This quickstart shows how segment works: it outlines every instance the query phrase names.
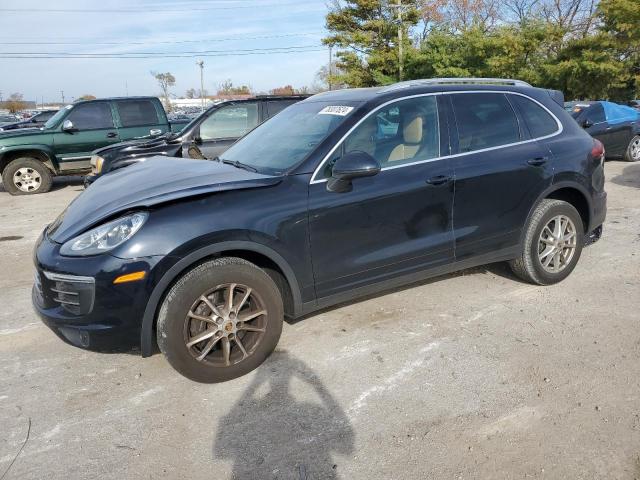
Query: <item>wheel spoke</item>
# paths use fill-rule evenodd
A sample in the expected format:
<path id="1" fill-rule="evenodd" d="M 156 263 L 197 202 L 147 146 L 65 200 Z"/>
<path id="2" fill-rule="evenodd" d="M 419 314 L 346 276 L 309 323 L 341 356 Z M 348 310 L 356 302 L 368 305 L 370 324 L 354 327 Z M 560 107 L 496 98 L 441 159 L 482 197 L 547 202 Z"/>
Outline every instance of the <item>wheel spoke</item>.
<path id="1" fill-rule="evenodd" d="M 540 261 L 547 257 L 551 254 L 556 250 L 556 247 L 554 246 L 547 246 L 544 251 L 539 254 Z"/>
<path id="2" fill-rule="evenodd" d="M 246 322 L 251 320 L 262 315 L 264 315 L 268 312 L 265 310 L 260 310 L 258 311 L 249 313 L 241 317 L 239 315 L 238 320 L 241 322 Z"/>
<path id="3" fill-rule="evenodd" d="M 239 337 L 235 336 L 234 339 L 236 343 L 240 349 L 242 351 L 243 355 L 242 359 L 246 358 L 248 355 L 246 350 L 244 346 Z"/>
<path id="4" fill-rule="evenodd" d="M 247 288 L 246 292 L 244 296 L 236 308 L 236 312 L 238 312 L 241 310 L 248 299 L 250 297 L 252 290 L 251 288 Z"/>
<path id="5" fill-rule="evenodd" d="M 555 217 L 554 221 L 554 225 L 553 234 L 554 238 L 557 239 L 561 238 L 562 232 L 561 217 L 557 216 L 559 217 Z"/>
<path id="6" fill-rule="evenodd" d="M 220 337 L 216 338 L 214 337 L 209 341 L 201 353 L 197 358 L 196 356 L 196 360 L 201 361 L 208 355 L 211 350 L 220 339 Z"/>
<path id="7" fill-rule="evenodd" d="M 228 338 L 223 336 L 222 343 L 223 356 L 225 363 L 225 365 L 228 366 L 230 365 L 230 342 Z"/>
<path id="8" fill-rule="evenodd" d="M 553 257 L 554 270 L 557 271 L 559 271 L 560 267 L 560 263 L 561 253 L 559 249 L 556 254 Z"/>
<path id="9" fill-rule="evenodd" d="M 212 337 L 215 335 L 217 330 L 211 329 L 213 330 L 208 330 L 200 334 L 190 338 L 190 340 L 187 344 L 187 347 L 191 348 L 190 347 L 202 341 Z"/>
<path id="10" fill-rule="evenodd" d="M 200 298 L 211 310 L 216 316 L 221 317 L 223 316 L 214 304 L 204 295 L 203 294 Z"/>
<path id="11" fill-rule="evenodd" d="M 236 286 L 237 285 L 233 283 L 229 285 L 227 297 L 227 301 L 226 308 L 227 312 L 231 312 L 233 307 L 233 302 L 234 290 Z"/>
<path id="12" fill-rule="evenodd" d="M 238 326 L 238 330 L 254 332 L 264 332 L 267 330 L 264 328 L 255 327 L 248 325 L 244 325 L 244 324 Z"/>
<path id="13" fill-rule="evenodd" d="M 193 319 L 209 323 L 215 323 L 215 322 L 212 318 L 208 317 L 206 317 L 196 314 L 192 311 L 190 311 L 187 316 Z"/>

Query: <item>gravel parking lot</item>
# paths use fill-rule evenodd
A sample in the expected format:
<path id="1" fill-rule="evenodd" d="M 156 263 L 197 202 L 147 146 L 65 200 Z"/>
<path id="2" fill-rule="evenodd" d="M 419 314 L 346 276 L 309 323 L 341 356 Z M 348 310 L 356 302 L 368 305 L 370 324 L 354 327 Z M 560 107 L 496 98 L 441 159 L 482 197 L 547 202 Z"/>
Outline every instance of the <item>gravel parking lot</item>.
<path id="1" fill-rule="evenodd" d="M 518 282 L 504 265 L 492 265 L 451 275 L 329 310 L 285 326 L 277 352 L 257 371 L 226 384 L 203 385 L 190 382 L 173 371 L 160 354 L 145 360 L 135 354 L 101 354 L 83 351 L 64 344 L 39 322 L 31 308 L 32 248 L 40 232 L 82 189 L 79 179 L 56 179 L 53 192 L 29 197 L 11 197 L 0 188 L 0 416 L 0 476 L 10 467 L 5 479 L 112 479 L 137 478 L 202 479 L 418 479 L 519 478 L 640 479 L 640 164 L 610 162 L 606 164 L 609 211 L 602 240 L 585 250 L 576 270 L 565 282 L 553 287 L 538 287 Z"/>

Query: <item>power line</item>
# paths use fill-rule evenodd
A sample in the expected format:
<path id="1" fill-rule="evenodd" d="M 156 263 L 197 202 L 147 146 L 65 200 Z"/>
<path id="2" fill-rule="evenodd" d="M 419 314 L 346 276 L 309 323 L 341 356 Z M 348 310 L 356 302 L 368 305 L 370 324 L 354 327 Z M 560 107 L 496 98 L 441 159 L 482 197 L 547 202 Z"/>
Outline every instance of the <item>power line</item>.
<path id="1" fill-rule="evenodd" d="M 119 53 L 115 52 L 111 53 L 89 52 L 85 53 L 79 52 L 0 52 L 0 55 L 15 55 L 41 57 L 57 56 L 62 58 L 69 57 L 75 57 L 82 58 L 86 57 L 105 58 L 118 58 L 123 57 L 136 58 L 141 57 L 145 58 L 164 57 L 174 58 L 216 54 L 231 54 L 240 53 L 293 51 L 310 49 L 311 48 L 318 48 L 318 45 L 307 45 L 303 46 L 276 47 L 264 48 L 258 48 L 227 50 L 184 51 L 182 52 L 125 52 Z"/>
<path id="2" fill-rule="evenodd" d="M 55 54 L 42 54 L 36 55 L 14 54 L 8 54 L 0 53 L 0 59 L 143 59 L 184 58 L 209 57 L 243 56 L 252 55 L 288 54 L 295 53 L 302 53 L 320 51 L 324 51 L 324 48 L 314 47 L 314 48 L 291 50 L 267 51 L 234 52 L 214 53 L 204 53 L 185 55 L 169 55 L 147 56 L 142 55 L 134 56 L 127 54 L 119 55 L 107 54 L 103 56 L 97 56 L 94 54 L 87 54 L 83 56 L 63 56 Z"/>
<path id="3" fill-rule="evenodd" d="M 261 3 L 250 5 L 220 5 L 208 7 L 187 7 L 179 9 L 170 9 L 154 10 L 153 13 L 161 13 L 165 14 L 184 13 L 199 11 L 232 10 L 267 7 L 296 6 L 303 5 L 298 1 L 283 3 L 284 2 L 275 3 Z M 90 9 L 72 9 L 58 8 L 36 9 L 40 13 L 138 13 L 143 12 L 148 13 L 151 7 L 146 8 Z M 16 8 L 0 8 L 0 12 L 11 13 L 22 13 L 32 15 L 34 11 L 33 7 L 20 9 Z M 153 7 L 157 8 L 157 5 Z"/>
<path id="4" fill-rule="evenodd" d="M 261 39 L 266 39 L 285 38 L 310 36 L 325 33 L 321 31 L 305 32 L 273 35 L 241 36 L 208 39 L 190 40 L 143 41 L 101 42 L 79 41 L 51 41 L 29 42 L 12 42 L 2 41 L 2 45 L 89 45 L 106 46 L 129 45 L 150 45 L 161 44 L 166 45 L 199 43 L 197 44 L 208 43 L 213 43 L 229 41 L 237 41 Z"/>

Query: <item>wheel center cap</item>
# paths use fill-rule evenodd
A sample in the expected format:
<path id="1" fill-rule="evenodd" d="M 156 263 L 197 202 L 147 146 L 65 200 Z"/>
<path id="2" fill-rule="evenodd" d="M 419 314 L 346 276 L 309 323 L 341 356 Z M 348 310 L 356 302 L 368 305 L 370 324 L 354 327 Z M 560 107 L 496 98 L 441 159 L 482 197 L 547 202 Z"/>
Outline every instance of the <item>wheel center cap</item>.
<path id="1" fill-rule="evenodd" d="M 232 322 L 229 322 L 224 325 L 224 330 L 229 333 L 230 333 L 234 330 L 234 326 Z"/>

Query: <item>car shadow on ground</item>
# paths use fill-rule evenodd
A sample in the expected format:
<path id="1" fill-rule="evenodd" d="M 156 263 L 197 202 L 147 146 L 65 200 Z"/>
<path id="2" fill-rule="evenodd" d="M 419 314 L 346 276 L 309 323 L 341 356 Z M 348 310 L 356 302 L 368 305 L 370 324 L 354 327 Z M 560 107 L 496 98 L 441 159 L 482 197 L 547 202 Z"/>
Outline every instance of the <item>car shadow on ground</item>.
<path id="1" fill-rule="evenodd" d="M 622 174 L 616 176 L 611 179 L 612 183 L 623 186 L 630 187 L 634 187 L 640 189 L 640 162 L 636 163 L 633 163 L 628 166 L 624 168 Z"/>
<path id="2" fill-rule="evenodd" d="M 364 296 L 324 308 L 295 319 L 286 318 L 285 321 L 291 325 L 336 309 L 362 302 L 378 298 L 382 296 L 404 291 L 442 281 L 463 276 L 493 274 L 522 284 L 531 285 L 515 275 L 510 268 L 507 262 L 497 262 L 499 263 L 488 264 L 434 277 L 412 283 L 369 295 Z"/>
<path id="3" fill-rule="evenodd" d="M 312 369 L 285 351 L 276 351 L 256 372 L 252 381 L 236 402 L 219 422 L 213 450 L 214 457 L 233 463 L 231 479 L 238 480 L 262 478 L 330 479 L 339 478 L 338 460 L 333 455 L 351 455 L 354 451 L 355 435 L 354 430 L 346 414 Z"/>
<path id="4" fill-rule="evenodd" d="M 50 191 L 54 191 L 62 189 L 66 187 L 72 187 L 76 191 L 80 192 L 84 190 L 83 183 L 84 176 L 62 176 L 53 178 L 52 186 Z M 2 182 L 0 182 L 0 193 L 7 193 Z"/>

